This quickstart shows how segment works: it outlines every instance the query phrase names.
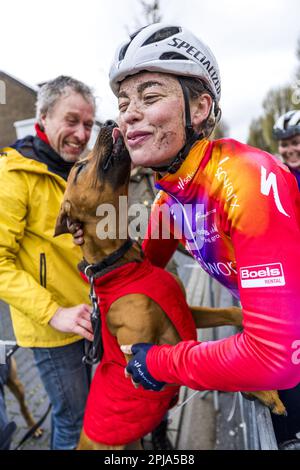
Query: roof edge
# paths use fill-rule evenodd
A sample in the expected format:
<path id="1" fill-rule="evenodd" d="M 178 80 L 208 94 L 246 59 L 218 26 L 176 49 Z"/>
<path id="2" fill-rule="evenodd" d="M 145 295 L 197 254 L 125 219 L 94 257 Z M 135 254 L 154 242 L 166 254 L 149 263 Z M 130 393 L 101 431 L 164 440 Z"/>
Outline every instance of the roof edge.
<path id="1" fill-rule="evenodd" d="M 39 87 L 35 85 L 31 85 L 15 77 L 15 76 L 0 69 L 0 76 L 3 75 L 12 80 L 16 82 L 24 87 L 37 94 Z"/>

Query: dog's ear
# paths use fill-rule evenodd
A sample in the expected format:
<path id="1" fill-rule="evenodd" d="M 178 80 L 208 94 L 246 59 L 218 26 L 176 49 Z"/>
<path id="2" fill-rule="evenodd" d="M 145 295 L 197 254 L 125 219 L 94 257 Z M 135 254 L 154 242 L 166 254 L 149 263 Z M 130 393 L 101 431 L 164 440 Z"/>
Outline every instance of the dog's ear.
<path id="1" fill-rule="evenodd" d="M 55 237 L 62 234 L 69 233 L 70 233 L 68 226 L 68 221 L 70 224 L 71 220 L 70 219 L 71 205 L 70 201 L 64 201 L 61 206 L 59 214 L 57 219 L 54 233 L 54 237 Z"/>

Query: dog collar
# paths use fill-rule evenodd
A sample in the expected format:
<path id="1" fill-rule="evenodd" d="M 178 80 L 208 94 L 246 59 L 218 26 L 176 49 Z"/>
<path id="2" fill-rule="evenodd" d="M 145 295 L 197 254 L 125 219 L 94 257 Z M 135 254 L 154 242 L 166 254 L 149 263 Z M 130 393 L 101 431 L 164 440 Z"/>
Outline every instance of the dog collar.
<path id="1" fill-rule="evenodd" d="M 129 238 L 125 242 L 121 247 L 106 257 L 98 263 L 94 264 L 90 264 L 85 260 L 79 265 L 79 269 L 88 277 L 95 277 L 101 275 L 103 271 L 107 272 L 107 268 L 111 267 L 114 264 L 131 248 L 133 244 L 133 240 Z"/>

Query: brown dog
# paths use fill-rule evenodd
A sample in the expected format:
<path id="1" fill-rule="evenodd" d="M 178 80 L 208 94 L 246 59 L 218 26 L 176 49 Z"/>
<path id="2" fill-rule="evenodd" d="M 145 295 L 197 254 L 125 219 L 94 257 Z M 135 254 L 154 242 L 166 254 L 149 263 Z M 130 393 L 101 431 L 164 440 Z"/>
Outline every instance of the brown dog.
<path id="1" fill-rule="evenodd" d="M 83 226 L 85 243 L 82 247 L 85 262 L 82 268 L 89 272 L 88 266 L 92 265 L 95 275 L 96 293 L 100 295 L 99 303 L 102 317 L 102 331 L 104 343 L 104 358 L 99 365 L 94 378 L 88 402 L 85 421 L 79 444 L 79 449 L 121 449 L 139 447 L 139 439 L 157 425 L 169 407 L 171 394 L 176 394 L 175 387 L 167 386 L 165 391 L 155 393 L 133 388 L 129 380 L 124 379 L 124 367 L 130 358 L 119 354 L 119 345 L 146 342 L 160 344 L 175 344 L 184 338 L 184 331 L 176 326 L 167 310 L 168 306 L 160 300 L 156 301 L 154 289 L 149 295 L 144 288 L 138 292 L 136 285 L 143 286 L 141 282 L 133 280 L 135 287 L 130 287 L 130 280 L 141 265 L 144 284 L 148 284 L 148 270 L 151 275 L 164 277 L 155 277 L 157 284 L 172 286 L 173 291 L 167 301 L 171 303 L 173 297 L 182 309 L 181 322 L 192 325 L 187 339 L 193 339 L 195 328 L 205 328 L 224 325 L 241 326 L 242 320 L 241 310 L 235 307 L 220 309 L 197 307 L 185 307 L 181 289 L 170 274 L 161 269 L 158 274 L 152 266 L 144 263 L 142 249 L 135 243 L 114 260 L 111 265 L 107 262 L 100 264 L 103 259 L 107 261 L 112 253 L 117 254 L 124 245 L 124 240 L 117 237 L 101 239 L 97 236 L 97 225 L 105 220 L 98 209 L 103 204 L 111 204 L 116 210 L 116 221 L 125 215 L 119 213 L 119 196 L 127 196 L 130 172 L 130 159 L 115 123 L 109 122 L 102 128 L 94 148 L 87 158 L 75 164 L 69 176 L 67 187 L 56 226 L 55 235 L 67 233 L 70 224 L 79 223 Z M 125 407 L 134 401 L 138 413 L 135 417 L 140 426 L 139 431 L 130 433 L 130 421 L 123 408 L 127 433 L 126 439 L 122 433 L 122 422 L 115 416 L 119 399 Z M 275 392 L 257 392 L 257 396 L 277 413 L 281 413 L 285 409 Z M 165 403 L 156 416 L 151 403 L 155 399 Z M 105 360 L 105 350 L 109 353 L 114 350 L 119 360 Z M 101 437 L 93 430 L 86 433 L 91 421 L 98 427 Z M 147 419 L 152 413 L 155 418 L 150 428 Z M 97 394 L 104 395 L 103 402 L 97 405 Z M 125 392 L 125 381 L 132 387 Z M 102 436 L 106 425 L 108 436 Z M 107 299 L 109 295 L 114 299 L 109 303 Z M 117 392 L 117 398 L 109 395 Z M 118 436 L 112 437 L 114 429 Z M 143 421 L 147 421 L 147 425 L 142 426 Z M 96 265 L 101 266 L 97 273 Z M 102 367 L 102 380 L 101 373 L 97 374 Z M 168 395 L 166 400 L 163 393 Z"/>
<path id="2" fill-rule="evenodd" d="M 27 424 L 28 428 L 32 428 L 36 423 L 29 409 L 25 399 L 25 394 L 24 387 L 18 376 L 17 369 L 17 365 L 15 359 L 12 357 L 10 357 L 7 362 L 8 371 L 7 380 L 5 384 L 18 401 L 21 413 L 24 419 Z M 43 434 L 43 430 L 41 428 L 37 428 L 33 435 L 37 438 Z"/>

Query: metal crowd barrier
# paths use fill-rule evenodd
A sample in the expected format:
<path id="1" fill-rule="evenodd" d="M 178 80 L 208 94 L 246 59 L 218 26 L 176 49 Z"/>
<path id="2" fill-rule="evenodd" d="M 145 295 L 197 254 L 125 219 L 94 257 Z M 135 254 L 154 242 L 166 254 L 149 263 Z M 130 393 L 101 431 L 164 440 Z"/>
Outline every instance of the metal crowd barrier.
<path id="1" fill-rule="evenodd" d="M 18 346 L 15 341 L 9 341 L 11 340 L 3 341 L 5 340 L 0 340 L 0 366 L 2 363 L 2 365 L 6 364 L 7 359 L 18 349 Z"/>
<path id="2" fill-rule="evenodd" d="M 278 450 L 278 447 L 274 432 L 272 421 L 269 409 L 262 405 L 258 400 L 254 401 L 245 400 L 240 393 L 234 393 L 233 398 L 232 407 L 228 417 L 227 422 L 236 418 L 239 422 L 239 426 L 242 430 L 243 442 L 243 450 Z M 209 277 L 208 286 L 211 302 L 211 306 L 218 307 L 222 307 L 231 305 L 240 306 L 235 298 L 230 295 L 228 291 L 217 284 L 213 279 Z M 219 328 L 215 328 L 213 332 L 213 339 L 218 339 L 235 334 L 237 330 L 233 327 L 223 327 Z"/>
<path id="3" fill-rule="evenodd" d="M 205 391 L 198 394 L 202 400 L 211 392 L 215 411 L 222 413 L 222 419 L 226 419 L 228 423 L 233 423 L 242 433 L 242 439 L 238 439 L 242 444 L 242 449 L 247 450 L 277 450 L 278 448 L 274 432 L 270 411 L 257 401 L 249 401 L 244 399 L 240 393 L 236 393 L 232 394 L 232 402 L 230 410 L 222 410 L 222 398 L 218 391 Z M 194 260 L 188 259 L 183 255 L 177 253 L 175 260 L 178 265 L 178 272 L 186 287 L 187 293 L 187 300 L 192 305 L 206 305 L 214 307 L 224 307 L 234 305 L 239 306 L 239 303 L 232 296 L 229 292 L 207 274 L 200 267 Z M 235 334 L 237 330 L 235 327 L 220 327 L 212 329 L 211 340 L 217 340 Z"/>

